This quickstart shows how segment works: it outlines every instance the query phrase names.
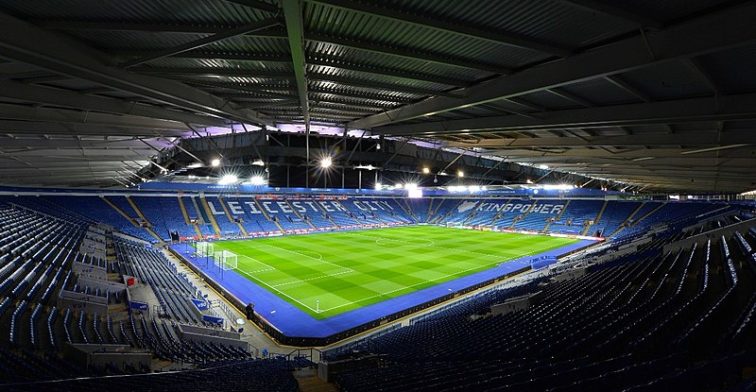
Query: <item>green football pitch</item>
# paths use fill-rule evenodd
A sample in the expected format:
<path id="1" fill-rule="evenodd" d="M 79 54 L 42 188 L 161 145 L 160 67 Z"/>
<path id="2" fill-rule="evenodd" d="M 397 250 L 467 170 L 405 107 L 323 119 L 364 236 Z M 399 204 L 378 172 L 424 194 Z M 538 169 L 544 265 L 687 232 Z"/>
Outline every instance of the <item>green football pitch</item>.
<path id="1" fill-rule="evenodd" d="M 316 318 L 321 319 L 379 302 L 487 269 L 506 261 L 529 255 L 534 255 L 576 242 L 572 239 L 546 236 L 490 232 L 431 226 L 405 226 L 401 227 L 264 238 L 214 243 L 214 251 L 227 250 L 237 255 L 238 267 L 235 271 L 263 287 Z"/>

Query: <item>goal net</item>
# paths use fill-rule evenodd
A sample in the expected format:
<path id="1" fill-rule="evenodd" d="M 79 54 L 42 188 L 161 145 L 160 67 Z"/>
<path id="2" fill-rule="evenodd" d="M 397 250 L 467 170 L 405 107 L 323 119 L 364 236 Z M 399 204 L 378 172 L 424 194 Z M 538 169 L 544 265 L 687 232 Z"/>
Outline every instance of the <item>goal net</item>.
<path id="1" fill-rule="evenodd" d="M 214 252 L 214 247 L 213 243 L 207 242 L 197 242 L 196 245 L 196 255 L 202 257 L 213 256 Z"/>
<path id="2" fill-rule="evenodd" d="M 230 270 L 236 269 L 238 265 L 237 255 L 232 252 L 225 250 L 221 251 L 215 252 L 214 257 L 214 263 L 220 268 L 225 271 Z"/>

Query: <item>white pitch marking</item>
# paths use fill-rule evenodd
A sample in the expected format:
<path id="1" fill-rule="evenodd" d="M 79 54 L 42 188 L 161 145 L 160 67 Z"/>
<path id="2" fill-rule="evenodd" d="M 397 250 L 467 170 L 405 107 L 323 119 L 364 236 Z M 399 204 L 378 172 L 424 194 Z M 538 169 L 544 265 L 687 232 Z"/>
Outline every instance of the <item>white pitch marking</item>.
<path id="1" fill-rule="evenodd" d="M 353 273 L 356 271 L 343 271 L 338 273 L 323 275 L 311 278 L 295 280 L 281 283 L 270 286 L 278 288 L 282 286 L 300 283 L 321 279 L 325 278 L 338 276 Z"/>
<path id="2" fill-rule="evenodd" d="M 353 269 L 329 262 L 323 258 L 322 254 L 316 252 L 312 252 L 318 254 L 321 258 L 315 258 L 306 254 L 300 252 L 287 249 L 272 245 L 267 244 L 258 246 L 263 246 L 270 247 L 286 252 L 297 254 L 314 260 L 324 264 L 328 264 L 337 267 L 341 269 L 345 269 L 354 272 Z"/>
<path id="3" fill-rule="evenodd" d="M 292 297 L 270 285 L 261 280 L 255 279 L 255 281 L 260 283 L 268 287 L 275 292 L 288 298 L 292 300 L 309 309 L 314 312 L 316 312 L 316 310 L 305 304 L 297 299 Z M 255 278 L 253 276 L 243 271 L 239 270 L 241 272 L 253 278 Z"/>
<path id="4" fill-rule="evenodd" d="M 495 263 L 485 264 L 481 266 L 477 266 L 460 271 L 434 279 L 428 280 L 386 292 L 372 296 L 368 297 L 361 298 L 360 300 L 348 302 L 331 308 L 325 309 L 321 309 L 320 312 L 325 312 L 367 300 L 384 296 L 392 293 L 423 284 L 425 284 L 429 282 L 433 282 L 461 274 L 474 269 L 490 267 L 499 263 L 497 262 Z M 511 258 L 511 260 L 530 255 L 532 253 L 528 252 Z"/>

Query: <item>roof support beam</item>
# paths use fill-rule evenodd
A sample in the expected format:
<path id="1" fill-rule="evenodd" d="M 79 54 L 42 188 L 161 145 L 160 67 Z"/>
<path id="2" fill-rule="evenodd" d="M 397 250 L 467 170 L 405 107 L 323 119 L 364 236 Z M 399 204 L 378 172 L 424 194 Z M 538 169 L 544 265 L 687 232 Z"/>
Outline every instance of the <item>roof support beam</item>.
<path id="1" fill-rule="evenodd" d="M 182 136 L 188 132 L 186 125 L 180 122 L 156 119 L 132 115 L 122 115 L 49 108 L 7 104 L 0 104 L 0 118 L 6 119 L 81 125 L 98 126 L 105 128 L 124 128 L 124 134 L 129 135 L 128 130 L 148 130 L 152 133 L 158 132 L 169 133 L 165 136 Z"/>
<path id="2" fill-rule="evenodd" d="M 507 131 L 544 130 L 555 129 L 578 129 L 586 127 L 610 126 L 624 126 L 686 122 L 719 121 L 756 118 L 756 93 L 716 97 L 700 98 L 587 108 L 546 112 L 539 113 L 537 119 L 518 116 L 495 116 L 470 119 L 388 126 L 374 129 L 375 133 L 403 136 L 410 135 L 438 135 L 459 133 L 463 132 L 467 134 Z"/>
<path id="3" fill-rule="evenodd" d="M 310 73 L 310 80 L 317 81 L 321 81 L 341 83 L 352 86 L 363 88 L 386 90 L 394 92 L 402 92 L 410 94 L 421 95 L 459 96 L 455 94 L 442 91 L 406 86 L 399 84 L 390 83 L 365 80 L 360 80 L 347 77 L 317 73 Z"/>
<path id="4" fill-rule="evenodd" d="M 527 69 L 514 75 L 496 78 L 460 91 L 465 98 L 436 97 L 351 122 L 347 125 L 353 129 L 375 128 L 379 126 L 468 107 L 515 96 L 615 74 L 664 62 L 712 52 L 735 46 L 743 45 L 756 41 L 756 29 L 751 28 L 756 15 L 756 3 L 746 3 L 670 27 L 657 33 L 631 37 L 608 45 L 560 60 Z M 649 47 L 653 49 L 654 57 L 650 57 Z"/>
<path id="5" fill-rule="evenodd" d="M 172 56 L 178 54 L 200 48 L 206 45 L 252 32 L 267 29 L 276 26 L 280 24 L 279 20 L 275 18 L 271 18 L 241 26 L 240 27 L 224 31 L 171 48 L 165 49 L 152 54 L 125 62 L 120 66 L 127 68 L 142 64 L 159 59 Z"/>
<path id="6" fill-rule="evenodd" d="M 140 127 L 131 128 L 120 126 L 115 127 L 95 124 L 81 123 L 70 123 L 48 122 L 28 121 L 0 120 L 0 132 L 9 134 L 56 135 L 78 135 L 111 136 L 165 136 L 170 137 L 187 135 L 187 131 L 170 130 L 162 129 L 152 129 Z"/>
<path id="7" fill-rule="evenodd" d="M 195 112 L 240 122 L 264 124 L 269 122 L 254 111 L 238 109 L 219 98 L 177 82 L 135 74 L 105 65 L 107 56 L 72 39 L 42 29 L 6 14 L 0 12 L 0 57 L 22 62 L 70 77 L 84 79 L 107 87 L 152 99 Z"/>
<path id="8" fill-rule="evenodd" d="M 275 13 L 281 11 L 274 5 L 261 0 L 225 0 L 229 2 L 237 4 L 268 12 Z"/>
<path id="9" fill-rule="evenodd" d="M 288 78 L 292 75 L 288 72 L 275 72 L 264 70 L 258 70 L 235 68 L 212 68 L 214 67 L 203 68 L 199 67 L 195 68 L 179 68 L 157 67 L 138 67 L 131 70 L 143 74 L 147 74 L 177 76 L 217 77 L 217 76 L 258 78 L 271 79 Z"/>
<path id="10" fill-rule="evenodd" d="M 453 66 L 468 69 L 476 69 L 486 71 L 492 73 L 505 75 L 514 72 L 510 68 L 496 64 L 484 63 L 464 58 L 455 57 L 440 53 L 422 51 L 406 47 L 398 47 L 340 37 L 318 33 L 308 33 L 305 38 L 312 41 L 323 42 L 381 54 L 436 63 L 449 66 Z"/>
<path id="11" fill-rule="evenodd" d="M 403 79 L 429 82 L 443 84 L 450 86 L 460 87 L 470 84 L 470 82 L 459 79 L 450 78 L 442 76 L 426 74 L 407 70 L 395 69 L 362 64 L 350 63 L 335 59 L 330 59 L 319 54 L 317 57 L 309 56 L 307 60 L 307 64 L 311 65 L 335 68 L 351 71 L 368 73 Z"/>
<path id="12" fill-rule="evenodd" d="M 615 75 L 604 77 L 607 81 L 642 101 L 647 102 L 651 102 L 652 100 L 648 95 L 642 92 L 637 88 L 631 85 L 619 76 Z"/>
<path id="13" fill-rule="evenodd" d="M 614 17 L 642 27 L 646 27 L 654 29 L 660 29 L 664 26 L 660 21 L 648 16 L 642 15 L 625 8 L 615 6 L 603 1 L 589 0 L 559 0 L 563 2 L 591 12 L 596 12 Z"/>
<path id="14" fill-rule="evenodd" d="M 594 104 L 588 100 L 571 93 L 563 89 L 558 88 L 548 89 L 547 91 L 554 95 L 567 100 L 575 103 L 582 106 L 589 107 L 595 106 Z"/>
<path id="15" fill-rule="evenodd" d="M 632 135 L 614 136 L 603 136 L 587 138 L 565 137 L 549 137 L 506 139 L 488 139 L 475 142 L 449 142 L 448 147 L 474 147 L 504 149 L 515 149 L 539 147 L 544 148 L 577 147 L 622 146 L 622 147 L 639 146 L 715 146 L 737 144 L 756 144 L 756 133 L 731 132 L 720 134 L 715 131 L 710 132 L 684 132 L 672 134 L 645 134 L 641 136 Z"/>
<path id="16" fill-rule="evenodd" d="M 285 18 L 289 45 L 299 98 L 307 133 L 309 133 L 309 125 L 310 119 L 308 93 L 308 86 L 306 74 L 306 68 L 304 46 L 304 27 L 302 15 L 302 5 L 300 0 L 282 0 L 282 4 Z"/>
<path id="17" fill-rule="evenodd" d="M 312 2 L 373 16 L 377 16 L 443 32 L 460 35 L 497 44 L 512 46 L 563 57 L 570 55 L 571 50 L 556 45 L 539 41 L 522 35 L 509 32 L 497 31 L 487 28 L 478 27 L 468 23 L 459 23 L 432 16 L 427 16 L 422 13 L 408 14 L 395 7 L 384 7 L 372 2 L 343 0 L 308 0 Z"/>
<path id="18" fill-rule="evenodd" d="M 226 126 L 225 121 L 217 118 L 197 115 L 181 111 L 169 110 L 153 106 L 139 104 L 111 98 L 84 95 L 72 91 L 29 85 L 11 81 L 0 81 L 0 96 L 43 104 L 74 108 L 80 110 L 133 115 L 158 119 L 207 125 L 220 126 Z"/>

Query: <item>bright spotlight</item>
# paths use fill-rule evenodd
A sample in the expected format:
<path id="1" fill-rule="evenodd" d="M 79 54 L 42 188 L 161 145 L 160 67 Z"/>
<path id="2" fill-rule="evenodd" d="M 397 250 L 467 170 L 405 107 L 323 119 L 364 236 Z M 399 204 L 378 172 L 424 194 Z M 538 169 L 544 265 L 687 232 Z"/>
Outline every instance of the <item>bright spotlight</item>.
<path id="1" fill-rule="evenodd" d="M 380 150 L 381 149 L 381 145 L 380 144 L 376 144 L 376 150 Z"/>
<path id="2" fill-rule="evenodd" d="M 533 184 L 533 181 L 531 179 L 527 179 L 526 182 L 529 184 Z"/>
<path id="3" fill-rule="evenodd" d="M 381 190 L 382 188 L 382 184 L 380 182 L 376 182 L 375 185 L 375 189 L 377 190 Z"/>
<path id="4" fill-rule="evenodd" d="M 422 170 L 423 174 L 428 174 L 430 173 L 430 169 L 427 167 L 423 167 Z"/>
<path id="5" fill-rule="evenodd" d="M 263 175 L 255 175 L 250 178 L 250 185 L 259 186 L 267 185 L 267 183 Z"/>
<path id="6" fill-rule="evenodd" d="M 418 184 L 412 183 L 405 183 L 404 185 L 404 189 L 409 190 L 413 190 L 418 189 Z"/>
<path id="7" fill-rule="evenodd" d="M 460 170 L 457 171 L 457 176 L 460 177 L 464 177 L 465 174 L 464 171 Z"/>
<path id="8" fill-rule="evenodd" d="M 221 162 L 219 158 L 214 158 L 213 160 L 212 158 L 211 165 L 213 167 L 219 167 Z"/>
<path id="9" fill-rule="evenodd" d="M 320 161 L 320 165 L 322 167 L 320 168 L 327 169 L 331 167 L 333 162 L 331 157 L 325 157 Z"/>
<path id="10" fill-rule="evenodd" d="M 265 166 L 265 162 L 260 159 L 256 159 L 258 160 L 254 160 L 251 164 L 255 166 Z"/>
<path id="11" fill-rule="evenodd" d="M 236 175 L 232 174 L 227 174 L 222 176 L 218 182 L 218 185 L 230 185 L 235 183 L 238 181 L 238 177 Z"/>

